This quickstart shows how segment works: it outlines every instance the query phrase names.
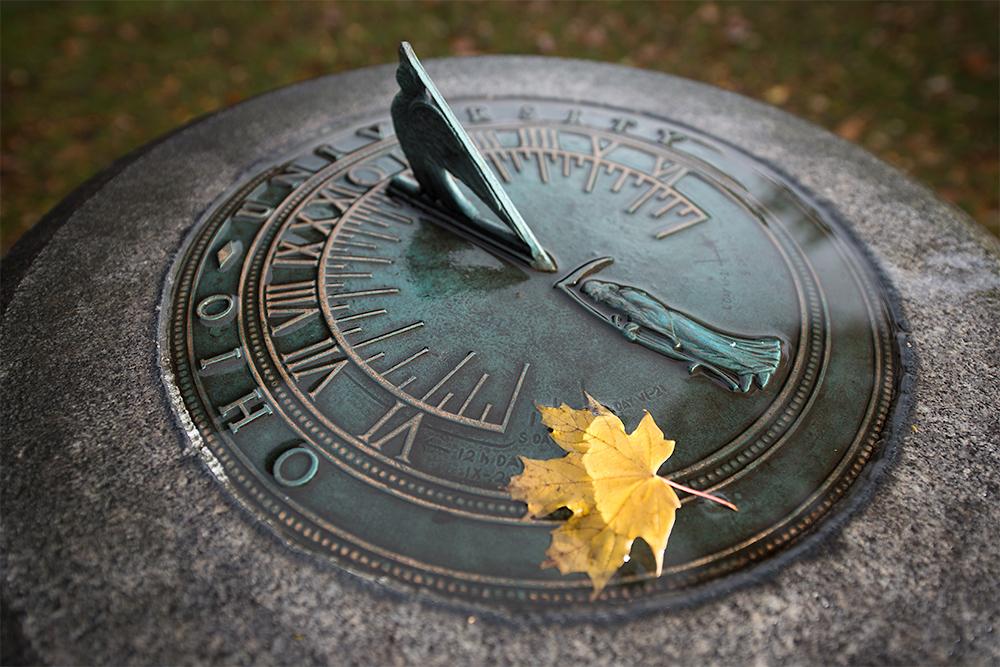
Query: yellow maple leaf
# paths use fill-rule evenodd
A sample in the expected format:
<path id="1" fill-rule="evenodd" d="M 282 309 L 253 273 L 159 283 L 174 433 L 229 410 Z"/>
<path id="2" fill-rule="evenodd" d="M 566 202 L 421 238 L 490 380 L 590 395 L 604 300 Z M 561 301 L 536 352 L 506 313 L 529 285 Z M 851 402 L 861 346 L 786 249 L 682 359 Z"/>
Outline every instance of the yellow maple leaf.
<path id="1" fill-rule="evenodd" d="M 588 407 L 584 409 L 574 409 L 564 403 L 557 407 L 535 405 L 541 415 L 543 423 L 551 430 L 551 436 L 555 442 L 567 452 L 578 452 L 582 454 L 588 448 L 588 441 L 585 436 L 586 430 L 597 416 L 615 416 L 608 409 L 586 393 Z"/>
<path id="2" fill-rule="evenodd" d="M 588 408 L 576 410 L 565 404 L 558 407 L 537 406 L 554 441 L 568 453 L 560 459 L 540 460 L 521 457 L 525 471 L 512 479 L 508 488 L 512 496 L 527 503 L 529 517 L 543 517 L 564 506 L 572 512 L 572 516 L 552 532 L 552 540 L 543 566 L 555 566 L 563 573 L 584 572 L 590 577 L 596 596 L 625 561 L 635 538 L 642 538 L 654 553 L 657 577 L 662 572 L 663 556 L 680 502 L 672 486 L 735 508 L 723 500 L 657 476 L 657 470 L 674 450 L 674 441 L 666 440 L 650 414 L 646 413 L 637 428 L 629 435 L 619 417 L 588 395 Z"/>
<path id="3" fill-rule="evenodd" d="M 651 549 L 655 558 L 657 577 L 662 573 L 663 554 L 674 522 L 676 510 L 681 507 L 679 499 L 667 480 L 656 475 L 660 465 L 673 453 L 675 442 L 666 440 L 650 414 L 646 412 L 639 425 L 631 434 L 627 434 L 619 419 L 613 416 L 603 416 L 594 420 L 587 432 L 596 436 L 583 458 L 584 468 L 593 481 L 594 505 L 614 534 L 624 536 L 629 542 L 638 537 L 642 538 Z"/>
<path id="4" fill-rule="evenodd" d="M 567 507 L 575 514 L 586 514 L 593 506 L 593 484 L 583 464 L 583 455 L 577 452 L 573 452 L 559 459 L 538 460 L 521 457 L 524 467 L 523 473 L 511 479 L 508 490 L 513 498 L 527 503 L 529 515 L 536 518 L 545 516 L 563 507 Z"/>
<path id="5" fill-rule="evenodd" d="M 596 597 L 625 560 L 630 550 L 632 541 L 623 535 L 615 532 L 604 520 L 600 513 L 595 511 L 581 516 L 574 516 L 558 528 L 552 532 L 552 541 L 546 553 L 547 560 L 542 563 L 543 567 L 556 566 L 561 573 L 583 572 L 589 575 Z"/>

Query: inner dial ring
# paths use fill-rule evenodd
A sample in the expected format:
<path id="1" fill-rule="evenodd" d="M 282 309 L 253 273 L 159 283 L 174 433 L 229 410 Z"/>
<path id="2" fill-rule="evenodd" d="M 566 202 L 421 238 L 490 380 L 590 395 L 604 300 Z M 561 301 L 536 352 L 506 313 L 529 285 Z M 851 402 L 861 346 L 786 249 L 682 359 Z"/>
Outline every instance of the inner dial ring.
<path id="1" fill-rule="evenodd" d="M 491 374 L 477 372 L 460 399 L 451 392 L 434 392 L 476 355 L 463 349 L 426 390 L 416 397 L 404 391 L 414 375 L 389 382 L 386 376 L 431 353 L 425 345 L 395 355 L 387 370 L 375 371 L 369 362 L 386 360 L 385 352 L 368 353 L 371 345 L 424 328 L 419 316 L 364 336 L 362 324 L 387 313 L 382 307 L 349 308 L 345 300 L 390 298 L 400 292 L 399 288 L 369 281 L 393 261 L 378 255 L 379 245 L 400 243 L 395 227 L 430 226 L 434 223 L 396 212 L 402 204 L 386 193 L 390 179 L 405 168 L 388 139 L 364 159 L 343 167 L 340 186 L 335 175 L 308 188 L 286 220 L 268 256 L 268 265 L 301 263 L 303 240 L 288 231 L 301 226 L 322 229 L 325 235 L 317 280 L 318 300 L 333 341 L 350 362 L 404 403 L 440 418 L 502 436 L 531 365 L 522 363 L 518 375 L 510 377 L 501 398 L 509 397 L 502 419 L 487 421 L 492 404 L 480 405 L 479 419 L 466 416 L 465 411 Z M 536 157 L 538 181 L 547 184 L 560 173 L 565 178 L 583 170 L 583 192 L 592 192 L 601 178 L 612 175 L 611 192 L 638 188 L 639 196 L 630 195 L 622 202 L 629 214 L 648 202 L 653 219 L 658 219 L 682 202 L 689 211 L 698 207 L 671 187 L 688 172 L 712 184 L 718 192 L 732 187 L 707 164 L 661 147 L 654 167 L 664 181 L 634 167 L 596 156 L 612 146 L 639 142 L 590 128 L 569 128 L 563 135 L 583 140 L 592 152 L 573 151 L 559 145 L 559 127 L 524 125 L 489 127 L 474 134 L 502 179 L 508 182 L 523 168 L 518 159 Z M 788 372 L 774 379 L 777 391 L 767 409 L 742 432 L 678 472 L 679 479 L 696 488 L 717 489 L 776 442 L 807 405 L 807 399 L 817 384 L 816 363 L 827 340 L 822 294 L 794 240 L 777 225 L 761 229 L 789 269 L 800 306 L 798 331 L 787 338 L 793 357 L 783 362 Z M 371 447 L 376 430 L 387 423 L 380 420 L 366 432 L 356 431 L 352 444 L 395 468 L 402 468 L 432 482 L 485 497 L 505 515 L 517 510 L 500 490 L 463 484 L 413 468 L 406 456 L 386 456 L 379 446 Z M 283 354 L 282 374 L 287 376 L 288 362 L 296 363 L 325 350 L 311 346 L 293 355 Z M 368 188 L 351 203 L 337 202 L 342 186 Z M 315 206 L 318 202 L 334 206 L 339 214 L 332 219 Z M 699 223 L 701 219 L 672 221 L 674 231 Z M 516 132 L 519 147 L 503 145 Z M 748 210 L 755 203 L 732 200 Z M 681 164 L 686 173 L 667 172 Z M 320 421 L 327 421 L 322 411 L 314 412 Z M 383 416 L 392 420 L 394 407 Z M 646 195 L 641 194 L 643 185 L 650 185 Z M 705 379 L 677 380 L 705 383 Z M 397 434 L 412 435 L 415 428 Z M 322 390 L 323 381 L 312 389 Z"/>

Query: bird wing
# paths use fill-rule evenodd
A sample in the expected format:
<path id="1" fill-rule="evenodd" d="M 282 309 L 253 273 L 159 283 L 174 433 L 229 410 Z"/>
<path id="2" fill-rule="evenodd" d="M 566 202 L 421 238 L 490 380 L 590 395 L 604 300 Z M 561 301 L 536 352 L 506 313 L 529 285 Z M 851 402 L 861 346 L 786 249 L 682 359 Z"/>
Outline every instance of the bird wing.
<path id="1" fill-rule="evenodd" d="M 426 134 L 419 139 L 426 154 L 436 157 L 439 164 L 446 164 L 450 173 L 456 178 L 461 181 L 485 203 L 496 212 L 498 208 L 505 208 L 504 203 L 506 195 L 499 181 L 485 161 L 470 136 L 451 114 L 446 114 L 432 101 L 419 100 L 410 105 L 414 127 L 434 127 L 436 132 Z"/>

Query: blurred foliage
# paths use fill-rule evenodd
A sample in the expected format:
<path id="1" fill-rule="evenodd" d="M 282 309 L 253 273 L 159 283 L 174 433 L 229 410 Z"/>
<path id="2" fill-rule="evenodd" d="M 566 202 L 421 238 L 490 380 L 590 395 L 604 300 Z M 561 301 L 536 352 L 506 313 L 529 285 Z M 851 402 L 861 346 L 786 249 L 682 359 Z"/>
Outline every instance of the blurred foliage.
<path id="1" fill-rule="evenodd" d="M 367 65 L 393 61 L 398 41 L 411 40 L 423 58 L 484 53 L 536 53 L 617 62 L 697 79 L 778 105 L 860 144 L 924 182 L 1000 235 L 998 152 L 998 3 L 799 3 L 705 4 L 533 2 L 515 3 L 418 2 L 270 3 L 22 3 L 0 2 L 0 64 L 3 100 L 0 216 L 3 250 L 78 184 L 120 156 L 190 119 L 284 84 Z"/>

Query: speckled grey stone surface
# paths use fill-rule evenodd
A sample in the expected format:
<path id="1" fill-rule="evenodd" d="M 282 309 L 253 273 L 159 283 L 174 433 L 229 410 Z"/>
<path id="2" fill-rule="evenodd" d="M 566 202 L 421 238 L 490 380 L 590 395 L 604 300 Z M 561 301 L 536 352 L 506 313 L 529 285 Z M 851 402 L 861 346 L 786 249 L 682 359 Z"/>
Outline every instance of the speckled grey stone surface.
<path id="1" fill-rule="evenodd" d="M 619 624 L 521 625 L 475 617 L 377 589 L 289 550 L 235 506 L 186 444 L 168 409 L 157 369 L 157 308 L 166 271 L 189 226 L 250 164 L 308 141 L 335 119 L 366 112 L 348 92 L 360 86 L 387 104 L 395 86 L 389 67 L 311 81 L 255 99 L 184 129 L 119 169 L 102 187 L 82 198 L 25 271 L 6 277 L 0 377 L 3 395 L 0 483 L 5 657 L 57 664 L 323 663 L 370 664 L 613 664 L 996 663 L 1000 658 L 1000 291 L 1000 245 L 959 212 L 859 149 L 770 107 L 691 82 L 607 65 L 553 60 L 504 58 L 439 61 L 427 65 L 441 89 L 487 94 L 551 93 L 613 104 L 624 98 L 641 99 L 643 110 L 693 125 L 769 162 L 824 200 L 867 246 L 896 289 L 919 360 L 914 402 L 896 458 L 870 502 L 816 549 L 764 580 L 687 610 L 646 616 Z"/>

